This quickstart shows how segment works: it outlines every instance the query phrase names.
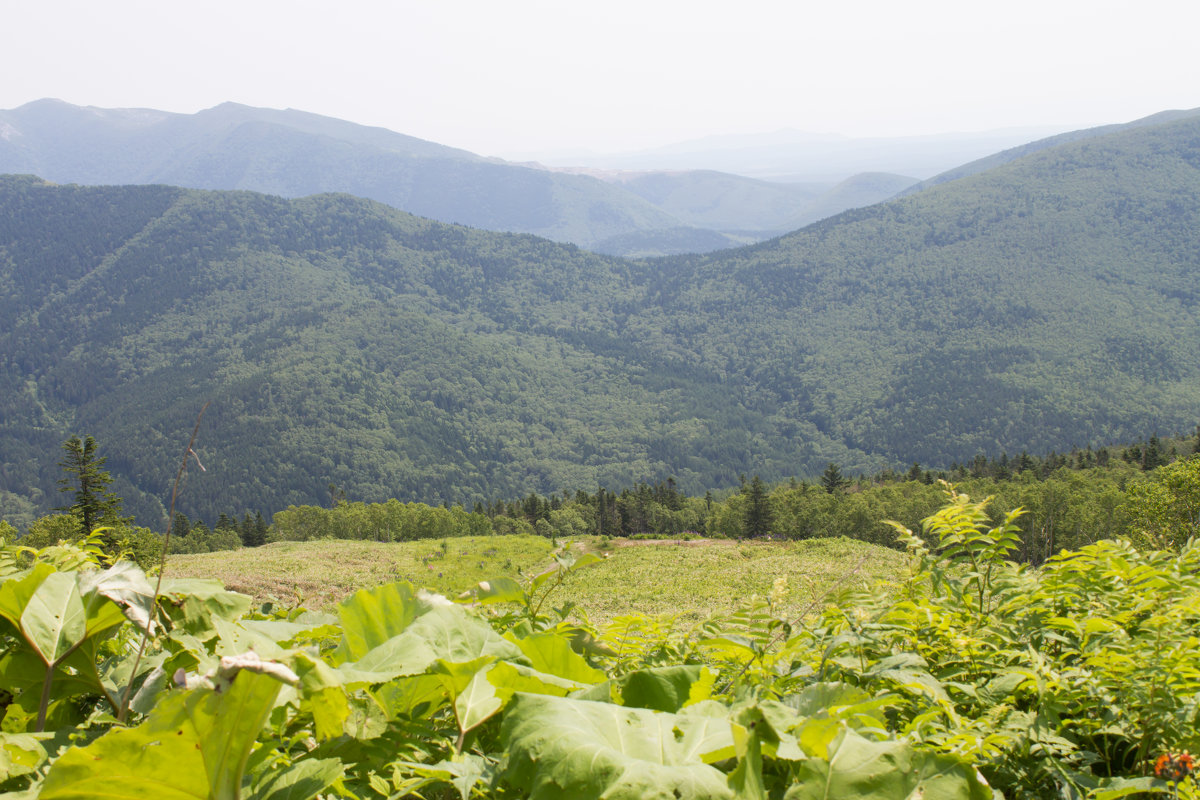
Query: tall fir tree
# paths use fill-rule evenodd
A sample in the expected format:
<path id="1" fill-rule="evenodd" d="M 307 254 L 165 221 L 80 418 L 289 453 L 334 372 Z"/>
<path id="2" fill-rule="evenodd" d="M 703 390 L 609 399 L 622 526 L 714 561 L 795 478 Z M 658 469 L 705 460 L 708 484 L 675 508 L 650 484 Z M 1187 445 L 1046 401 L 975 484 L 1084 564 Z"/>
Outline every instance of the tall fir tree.
<path id="1" fill-rule="evenodd" d="M 67 506 L 60 506 L 55 509 L 77 515 L 80 520 L 81 535 L 86 536 L 97 527 L 104 525 L 120 525 L 129 521 L 121 517 L 122 500 L 106 488 L 113 482 L 111 476 L 103 468 L 107 458 L 98 455 L 96 442 L 90 434 L 82 439 L 78 436 L 73 436 L 62 445 L 65 456 L 58 464 L 68 475 L 58 480 L 60 492 L 74 492 L 74 502 Z"/>
<path id="2" fill-rule="evenodd" d="M 1157 435 L 1152 435 L 1142 453 L 1142 459 L 1141 468 L 1145 471 L 1150 471 L 1166 463 L 1166 460 L 1161 452 L 1161 445 Z"/>
<path id="3" fill-rule="evenodd" d="M 843 487 L 847 482 L 837 464 L 830 462 L 822 474 L 820 480 L 822 486 L 827 493 L 833 494 Z"/>
<path id="4" fill-rule="evenodd" d="M 173 540 L 180 542 L 190 534 L 192 527 L 191 521 L 181 512 L 176 512 L 170 528 L 170 535 Z"/>
<path id="5" fill-rule="evenodd" d="M 260 510 L 256 511 L 254 522 L 253 546 L 258 547 L 267 543 L 268 526 Z"/>
<path id="6" fill-rule="evenodd" d="M 769 535 L 773 521 L 770 499 L 764 483 L 759 475 L 755 475 L 744 491 L 746 498 L 746 503 L 743 520 L 743 536 L 747 538 L 763 538 Z"/>

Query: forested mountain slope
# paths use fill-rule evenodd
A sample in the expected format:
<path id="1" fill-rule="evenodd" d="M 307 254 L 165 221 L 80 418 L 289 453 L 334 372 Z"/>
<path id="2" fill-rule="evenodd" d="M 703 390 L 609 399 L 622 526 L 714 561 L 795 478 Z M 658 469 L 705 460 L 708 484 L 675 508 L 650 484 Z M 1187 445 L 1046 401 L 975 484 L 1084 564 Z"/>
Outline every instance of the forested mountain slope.
<path id="1" fill-rule="evenodd" d="M 773 236 L 850 209 L 869 205 L 887 200 L 917 182 L 915 178 L 879 173 L 865 173 L 852 176 L 835 184 L 811 183 L 776 183 L 713 171 L 694 171 L 633 173 L 617 180 L 622 186 L 690 225 L 736 234 L 767 232 Z M 759 241 L 769 236 L 760 235 L 745 242 Z"/>
<path id="2" fill-rule="evenodd" d="M 121 492 L 142 512 L 164 495 L 183 442 L 201 403 L 212 399 L 198 453 L 208 470 L 189 487 L 183 508 L 207 516 L 240 506 L 267 511 L 324 497 L 332 481 L 352 498 L 474 502 L 569 487 L 617 486 L 671 473 L 692 490 L 732 483 L 769 453 L 777 468 L 818 469 L 825 457 L 862 460 L 830 440 L 784 442 L 734 378 L 714 374 L 626 334 L 645 303 L 644 278 L 628 264 L 529 236 L 494 234 L 435 223 L 356 198 L 328 195 L 293 201 L 247 193 L 211 193 L 162 187 L 55 187 L 31 178 L 0 179 L 0 488 L 4 506 L 53 506 L 58 446 L 70 431 L 87 430 L 101 441 Z"/>
<path id="3" fill-rule="evenodd" d="M 27 177 L 0 180 L 0 492 L 4 507 L 53 507 L 58 444 L 71 433 L 95 434 L 136 511 L 164 496 L 184 439 L 203 400 L 213 399 L 198 451 L 208 471 L 192 478 L 183 509 L 191 516 L 322 501 L 333 482 L 352 499 L 477 500 L 674 477 L 687 492 L 735 484 L 738 474 L 813 475 L 834 460 L 847 472 L 889 464 L 945 465 L 983 454 L 1043 452 L 1194 428 L 1200 409 L 1200 119 L 1183 119 L 1052 147 L 910 197 L 838 216 L 767 243 L 718 255 L 626 263 L 528 236 L 496 234 L 443 225 L 343 195 L 288 200 L 253 194 L 146 187 L 57 187 Z"/>
<path id="4" fill-rule="evenodd" d="M 979 159 L 973 160 L 938 174 L 926 180 L 912 185 L 903 190 L 902 194 L 911 194 L 936 185 L 983 172 L 1045 149 L 1128 130 L 1154 126 L 1200 116 L 1200 109 L 1165 111 L 1127 123 L 1121 123 L 1071 131 L 1043 138 L 1003 150 Z"/>
<path id="5" fill-rule="evenodd" d="M 848 446 L 936 465 L 977 452 L 1034 451 L 1135 437 L 1146 430 L 1184 430 L 1200 417 L 1200 120 L 1192 117 L 1051 147 L 992 169 L 888 203 L 840 215 L 768 243 L 714 256 L 661 263 L 651 325 L 675 331 L 675 342 L 711 368 L 744 371 L 751 385 L 790 418 L 810 420 Z"/>

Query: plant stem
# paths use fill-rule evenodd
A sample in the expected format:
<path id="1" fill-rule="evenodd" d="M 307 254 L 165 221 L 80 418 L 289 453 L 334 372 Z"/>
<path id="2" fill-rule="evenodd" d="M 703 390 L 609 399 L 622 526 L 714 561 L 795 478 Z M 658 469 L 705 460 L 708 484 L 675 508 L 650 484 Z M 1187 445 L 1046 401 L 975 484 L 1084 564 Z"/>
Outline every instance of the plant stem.
<path id="1" fill-rule="evenodd" d="M 193 453 L 193 447 L 197 437 L 203 416 L 211 401 L 206 401 L 198 413 L 193 431 L 186 447 L 173 485 L 167 521 L 167 528 L 160 557 L 159 571 L 155 587 L 152 608 L 158 609 L 157 601 L 160 591 L 171 539 L 171 525 L 174 518 L 174 510 L 182 479 L 187 470 L 188 459 Z M 150 637 L 155 615 L 152 615 L 143 634 L 130 676 L 129 682 L 122 696 L 117 713 L 118 721 L 124 723 L 128 714 L 130 697 L 139 666 Z"/>

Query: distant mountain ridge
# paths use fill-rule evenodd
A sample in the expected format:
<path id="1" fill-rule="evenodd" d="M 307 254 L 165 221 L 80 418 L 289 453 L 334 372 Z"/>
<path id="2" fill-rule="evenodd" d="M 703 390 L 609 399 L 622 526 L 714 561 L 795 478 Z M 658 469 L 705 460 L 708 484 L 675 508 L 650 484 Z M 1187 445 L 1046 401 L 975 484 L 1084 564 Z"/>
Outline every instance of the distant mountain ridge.
<path id="1" fill-rule="evenodd" d="M 107 109 L 74 106 L 57 100 L 40 100 L 0 114 L 0 173 L 35 174 L 55 182 L 93 185 L 164 184 L 203 189 L 250 190 L 290 197 L 343 191 L 433 219 L 490 230 L 529 233 L 617 255 L 659 255 L 727 248 L 781 234 L 812 205 L 804 189 L 727 175 L 662 175 L 647 180 L 672 183 L 675 198 L 697 189 L 709 210 L 696 214 L 696 198 L 687 204 L 653 202 L 632 183 L 500 161 L 380 128 L 370 127 L 296 110 L 274 110 L 227 103 L 189 115 L 146 109 Z M 886 199 L 886 194 L 857 195 L 852 202 L 866 204 Z M 818 206 L 832 214 L 845 208 L 826 197 Z M 713 195 L 717 177 L 727 196 Z"/>
<path id="2" fill-rule="evenodd" d="M 0 141 L 0 172 L 36 174 L 52 181 L 104 185 L 160 183 L 202 189 L 249 189 L 293 198 L 337 190 L 377 200 L 422 216 L 491 230 L 525 232 L 586 246 L 622 232 L 686 227 L 645 201 L 603 182 L 579 176 L 556 174 L 484 159 L 474 154 L 392 132 L 293 110 L 279 111 L 228 103 L 190 115 L 144 110 L 82 108 L 46 99 L 0 114 L 7 133 Z"/>

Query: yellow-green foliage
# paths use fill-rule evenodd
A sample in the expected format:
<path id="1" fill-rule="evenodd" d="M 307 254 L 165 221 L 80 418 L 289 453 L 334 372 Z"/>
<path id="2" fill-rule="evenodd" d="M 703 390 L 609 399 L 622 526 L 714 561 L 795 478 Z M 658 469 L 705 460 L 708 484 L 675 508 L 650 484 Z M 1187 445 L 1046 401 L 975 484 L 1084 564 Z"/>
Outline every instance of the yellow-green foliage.
<path id="1" fill-rule="evenodd" d="M 1143 546 L 1155 548 L 1177 547 L 1187 540 L 1200 534 L 1200 454 L 1185 461 L 1180 461 L 1158 468 L 1151 477 L 1130 486 L 1124 508 L 1132 516 L 1131 531 L 1134 541 Z"/>
<path id="2" fill-rule="evenodd" d="M 432 507 L 423 503 L 405 503 L 392 499 L 384 503 L 341 502 L 333 509 L 310 506 L 290 506 L 274 515 L 271 535 L 272 541 L 304 541 L 329 538 L 388 542 L 472 535 L 487 535 L 493 532 L 487 516 L 467 512 L 460 507 L 446 508 Z"/>

